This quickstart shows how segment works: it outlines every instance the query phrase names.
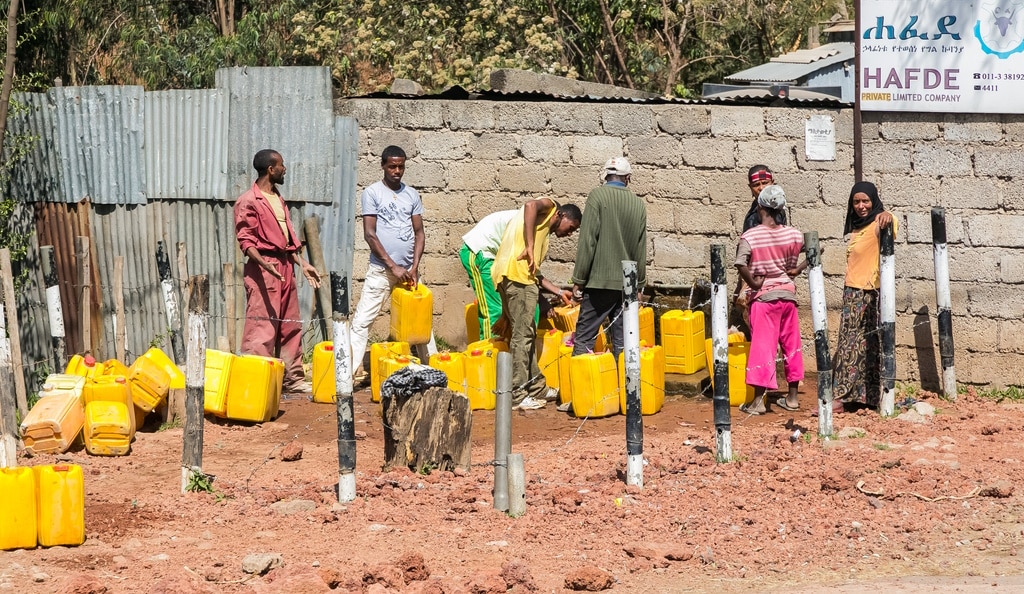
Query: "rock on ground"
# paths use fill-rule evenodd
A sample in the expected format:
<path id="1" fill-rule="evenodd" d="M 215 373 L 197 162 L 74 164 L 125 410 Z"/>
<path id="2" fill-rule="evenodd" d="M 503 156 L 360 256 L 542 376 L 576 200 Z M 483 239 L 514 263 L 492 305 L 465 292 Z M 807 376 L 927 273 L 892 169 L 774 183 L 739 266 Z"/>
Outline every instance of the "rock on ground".
<path id="1" fill-rule="evenodd" d="M 282 449 L 280 456 L 282 461 L 286 461 L 287 462 L 301 460 L 303 452 L 303 447 L 302 443 L 296 440 L 289 443 Z"/>
<path id="2" fill-rule="evenodd" d="M 505 582 L 509 588 L 518 586 L 528 591 L 537 591 L 538 588 L 531 573 L 527 567 L 514 561 L 510 561 L 503 564 L 500 576 Z"/>
<path id="3" fill-rule="evenodd" d="M 278 593 L 301 594 L 321 594 L 331 592 L 331 588 L 325 582 L 320 573 L 315 568 L 290 566 L 277 568 L 266 574 L 260 582 L 252 584 L 253 594 L 274 594 Z"/>
<path id="4" fill-rule="evenodd" d="M 283 559 L 280 553 L 251 553 L 242 559 L 242 569 L 244 573 L 261 575 L 272 569 L 283 566 Z"/>
<path id="5" fill-rule="evenodd" d="M 614 578 L 608 573 L 598 568 L 591 566 L 585 566 L 573 571 L 566 576 L 565 581 L 565 588 L 576 591 L 589 591 L 593 592 L 605 590 L 611 588 L 614 582 Z"/>
<path id="6" fill-rule="evenodd" d="M 422 554 L 415 552 L 408 552 L 396 561 L 395 565 L 402 570 L 406 582 L 420 581 L 428 579 L 430 575 L 430 571 L 426 566 Z"/>
<path id="7" fill-rule="evenodd" d="M 300 500 L 278 501 L 270 505 L 270 509 L 279 514 L 284 515 L 289 515 L 312 512 L 316 509 L 316 503 L 311 500 Z"/>

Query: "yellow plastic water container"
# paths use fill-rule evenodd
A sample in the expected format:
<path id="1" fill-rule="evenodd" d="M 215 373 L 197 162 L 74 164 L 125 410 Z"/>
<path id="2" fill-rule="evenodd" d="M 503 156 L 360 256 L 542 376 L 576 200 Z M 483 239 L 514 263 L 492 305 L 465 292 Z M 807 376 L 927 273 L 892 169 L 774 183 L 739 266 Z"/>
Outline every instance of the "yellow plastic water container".
<path id="1" fill-rule="evenodd" d="M 655 346 L 655 322 L 654 309 L 651 307 L 641 307 L 639 310 L 639 337 L 640 341 L 648 346 Z"/>
<path id="2" fill-rule="evenodd" d="M 570 364 L 574 347 L 571 333 L 567 334 L 563 334 L 563 340 L 558 349 L 558 361 L 557 365 L 558 373 L 559 400 L 560 404 L 564 404 L 572 400 L 572 386 L 570 370 Z"/>
<path id="3" fill-rule="evenodd" d="M 20 427 L 20 433 L 26 449 L 32 454 L 49 453 L 62 453 L 68 450 L 84 426 L 84 410 L 82 396 L 85 381 L 85 377 L 53 374 L 48 377 L 39 394 L 40 398 L 22 421 Z"/>
<path id="4" fill-rule="evenodd" d="M 46 465 L 33 467 L 36 485 L 37 503 L 38 543 L 42 546 L 76 546 L 85 542 L 84 507 L 85 492 L 83 473 L 79 465 Z"/>
<path id="5" fill-rule="evenodd" d="M 429 342 L 431 334 L 432 324 L 433 296 L 431 292 L 423 283 L 419 283 L 414 287 L 396 285 L 392 292 L 390 319 L 391 325 L 391 334 L 394 340 L 414 344 L 424 344 Z"/>
<path id="6" fill-rule="evenodd" d="M 336 380 L 334 351 L 333 342 L 323 341 L 314 346 L 312 361 L 312 398 L 314 402 L 325 403 L 336 403 Z"/>
<path id="7" fill-rule="evenodd" d="M 705 341 L 705 324 L 703 311 L 677 310 L 671 310 L 661 315 L 660 324 L 662 345 L 665 350 L 666 372 L 671 373 L 692 374 L 702 369 L 706 366 L 704 345 Z"/>
<path id="8" fill-rule="evenodd" d="M 136 430 L 140 430 L 144 427 L 149 411 L 145 411 L 141 409 L 133 404 L 131 408 L 132 408 L 135 420 L 135 424 Z"/>
<path id="9" fill-rule="evenodd" d="M 412 363 L 420 364 L 420 359 L 407 355 L 400 355 L 385 356 L 378 361 L 378 374 L 381 379 L 379 384 L 382 386 L 384 382 L 390 375 Z M 371 392 L 371 398 L 373 402 L 379 402 L 381 398 L 380 388 L 376 393 Z"/>
<path id="10" fill-rule="evenodd" d="M 466 351 L 468 352 L 474 350 L 493 350 L 501 352 L 510 352 L 508 343 L 503 340 L 499 337 L 491 337 L 493 338 L 473 342 L 468 345 Z"/>
<path id="11" fill-rule="evenodd" d="M 128 454 L 134 433 L 133 429 L 135 424 L 134 411 L 129 409 L 123 402 L 97 400 L 86 404 L 85 409 L 84 437 L 87 451 L 92 455 L 119 456 Z"/>
<path id="12" fill-rule="evenodd" d="M 573 332 L 575 331 L 580 309 L 580 305 L 573 305 L 571 306 L 557 306 L 552 309 L 553 313 L 551 317 L 551 322 L 554 328 L 558 329 L 564 332 Z"/>
<path id="13" fill-rule="evenodd" d="M 101 375 L 92 380 L 87 380 L 83 390 L 83 403 L 86 409 L 91 402 L 115 402 L 123 404 L 129 413 L 130 427 L 133 435 L 136 429 L 136 417 L 130 388 L 125 377 L 121 375 Z M 86 425 L 88 423 L 88 411 L 86 411 L 87 417 Z"/>
<path id="14" fill-rule="evenodd" d="M 20 548 L 34 548 L 37 543 L 37 504 L 35 475 L 31 467 L 17 467 L 13 468 L 0 468 L 0 551 Z"/>
<path id="15" fill-rule="evenodd" d="M 128 379 L 134 404 L 144 411 L 149 412 L 156 408 L 166 397 L 169 391 L 171 378 L 166 369 L 160 364 L 155 361 L 155 357 L 139 356 L 129 369 Z"/>
<path id="16" fill-rule="evenodd" d="M 444 371 L 448 379 L 448 389 L 452 391 L 465 395 L 466 391 L 465 362 L 465 354 L 461 352 L 441 352 L 430 356 L 429 362 L 429 366 L 439 370 Z"/>
<path id="17" fill-rule="evenodd" d="M 185 389 L 186 385 L 186 379 L 185 375 L 178 366 L 177 367 L 162 349 L 152 347 L 139 357 L 148 359 L 161 368 L 166 371 L 169 377 L 169 389 Z"/>
<path id="18" fill-rule="evenodd" d="M 479 348 L 471 350 L 467 350 L 465 354 L 466 394 L 472 410 L 493 410 L 496 405 L 496 363 L 498 350 L 491 348 L 484 349 Z"/>
<path id="19" fill-rule="evenodd" d="M 129 367 L 117 359 L 110 359 L 102 363 L 102 367 L 100 371 L 100 376 L 123 376 L 127 378 L 129 374 Z"/>
<path id="20" fill-rule="evenodd" d="M 570 373 L 572 385 L 572 407 L 574 415 L 579 418 L 590 417 L 603 417 L 619 413 L 620 403 L 617 368 L 614 356 L 609 352 L 591 353 L 570 357 Z"/>
<path id="21" fill-rule="evenodd" d="M 656 345 L 640 349 L 640 387 L 641 415 L 648 415 L 654 414 L 660 411 L 664 404 L 665 398 L 665 365 L 664 350 L 662 346 Z M 625 362 L 624 353 L 620 353 L 618 370 L 619 368 L 620 412 L 626 414 Z"/>
<path id="22" fill-rule="evenodd" d="M 480 340 L 481 332 L 479 317 L 479 311 L 477 302 L 473 301 L 465 306 L 465 313 L 464 311 L 466 330 L 467 344 Z"/>
<path id="23" fill-rule="evenodd" d="M 745 377 L 750 343 L 745 341 L 743 333 L 730 333 L 728 337 L 728 361 L 730 406 L 739 406 L 753 402 L 754 398 L 754 387 L 746 384 Z M 714 383 L 714 369 L 712 339 L 708 338 L 705 343 L 706 363 L 710 373 L 712 387 Z"/>
<path id="24" fill-rule="evenodd" d="M 559 348 L 562 346 L 564 333 L 557 329 L 552 329 L 545 332 L 541 338 L 536 342 L 538 346 L 537 351 L 538 366 L 541 372 L 545 376 L 546 383 L 549 387 L 560 388 L 559 363 Z"/>
<path id="25" fill-rule="evenodd" d="M 229 419 L 261 423 L 269 421 L 277 414 L 279 408 L 284 372 L 284 363 L 279 359 L 254 355 L 241 355 L 236 357 L 232 363 L 228 384 L 226 415 Z"/>
<path id="26" fill-rule="evenodd" d="M 236 357 L 233 353 L 208 349 L 205 352 L 204 381 L 204 412 L 222 418 L 227 418 L 227 404 L 228 388 L 232 365 Z"/>
<path id="27" fill-rule="evenodd" d="M 70 375 L 76 375 L 92 379 L 101 373 L 103 368 L 103 364 L 99 364 L 91 354 L 83 355 L 76 354 L 71 357 L 65 369 L 65 374 Z"/>
<path id="28" fill-rule="evenodd" d="M 371 382 L 371 399 L 375 402 L 379 401 L 380 387 L 384 379 L 380 374 L 380 368 L 379 363 L 381 359 L 395 355 L 402 355 L 411 356 L 410 346 L 408 342 L 394 341 L 396 342 L 383 342 L 373 343 L 370 347 L 370 366 L 369 371 Z"/>
<path id="29" fill-rule="evenodd" d="M 611 346 L 603 326 L 600 326 L 597 334 L 595 338 L 594 349 L 595 353 L 610 351 Z"/>

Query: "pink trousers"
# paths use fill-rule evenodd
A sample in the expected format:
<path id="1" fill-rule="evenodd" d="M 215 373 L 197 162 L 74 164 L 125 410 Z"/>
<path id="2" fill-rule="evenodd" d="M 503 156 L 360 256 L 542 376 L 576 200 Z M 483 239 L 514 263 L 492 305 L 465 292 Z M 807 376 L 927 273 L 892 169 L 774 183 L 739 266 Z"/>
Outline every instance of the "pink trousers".
<path id="1" fill-rule="evenodd" d="M 776 355 L 780 345 L 782 348 L 787 382 L 792 383 L 801 381 L 804 377 L 804 370 L 799 323 L 796 303 L 791 301 L 778 300 L 769 302 L 754 301 L 750 308 L 751 342 L 746 371 L 746 381 L 748 385 L 774 390 L 779 388 L 776 373 Z"/>
<path id="2" fill-rule="evenodd" d="M 284 386 L 288 387 L 304 379 L 301 352 L 301 325 L 293 263 L 286 257 L 271 256 L 264 254 L 263 259 L 274 264 L 284 278 L 279 281 L 251 259 L 246 263 L 244 269 L 244 284 L 246 295 L 246 311 L 240 353 L 280 358 L 285 366 Z"/>

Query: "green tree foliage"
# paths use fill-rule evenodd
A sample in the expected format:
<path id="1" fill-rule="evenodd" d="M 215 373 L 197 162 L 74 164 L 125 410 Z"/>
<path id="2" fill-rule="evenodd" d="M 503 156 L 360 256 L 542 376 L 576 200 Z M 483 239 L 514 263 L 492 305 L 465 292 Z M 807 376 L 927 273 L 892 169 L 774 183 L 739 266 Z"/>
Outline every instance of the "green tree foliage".
<path id="1" fill-rule="evenodd" d="M 670 95 L 687 95 L 706 81 L 719 82 L 726 75 L 806 44 L 808 27 L 847 10 L 847 0 L 482 0 L 471 2 L 418 0 L 145 0 L 27 0 L 32 32 L 20 57 L 49 81 L 59 76 L 68 84 L 141 84 L 150 89 L 211 86 L 217 67 L 241 65 L 329 65 L 340 93 L 355 94 L 384 89 L 395 77 L 412 78 L 433 91 L 455 84 L 471 88 L 486 87 L 490 72 L 497 68 L 520 68 L 630 87 Z"/>

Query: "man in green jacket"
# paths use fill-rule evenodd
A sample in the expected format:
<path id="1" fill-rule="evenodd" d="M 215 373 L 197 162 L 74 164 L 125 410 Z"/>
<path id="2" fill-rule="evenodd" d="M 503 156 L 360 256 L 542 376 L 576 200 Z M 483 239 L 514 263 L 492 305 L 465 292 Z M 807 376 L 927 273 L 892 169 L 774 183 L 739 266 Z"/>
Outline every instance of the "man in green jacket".
<path id="1" fill-rule="evenodd" d="M 646 283 L 646 204 L 627 188 L 631 177 L 631 166 L 625 157 L 611 157 L 600 172 L 603 184 L 589 192 L 584 211 L 586 215 L 580 228 L 575 266 L 572 277 L 574 300 L 581 302 L 581 308 L 577 324 L 573 356 L 592 352 L 600 325 L 607 319 L 613 353 L 617 359 L 623 348 L 623 327 L 621 318 L 623 291 L 622 260 L 636 261 L 638 274 L 637 287 L 641 291 Z"/>

